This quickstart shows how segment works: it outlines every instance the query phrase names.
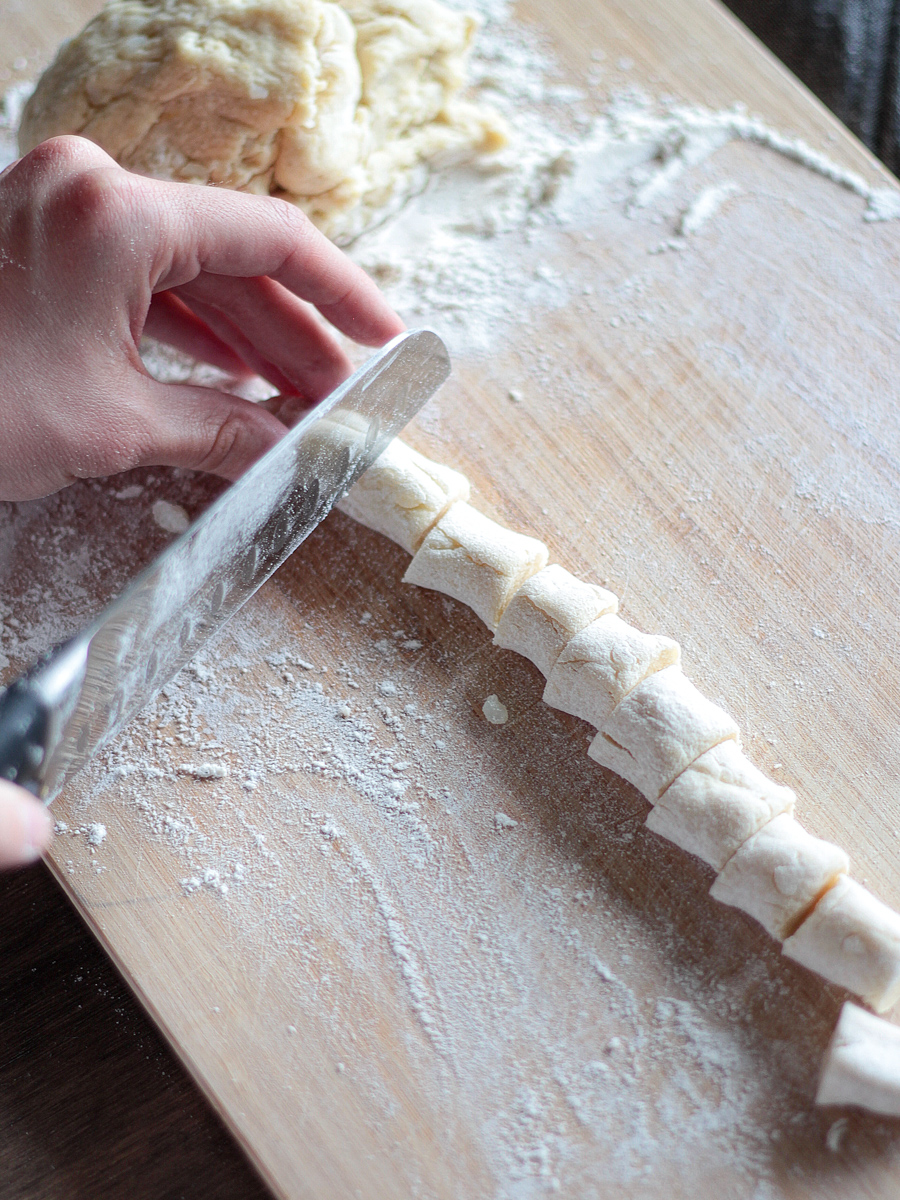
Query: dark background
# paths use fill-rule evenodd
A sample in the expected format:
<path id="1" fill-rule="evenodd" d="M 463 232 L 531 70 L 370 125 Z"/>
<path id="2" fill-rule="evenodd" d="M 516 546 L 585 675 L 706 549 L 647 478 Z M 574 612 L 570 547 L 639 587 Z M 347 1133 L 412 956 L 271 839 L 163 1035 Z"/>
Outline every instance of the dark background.
<path id="1" fill-rule="evenodd" d="M 895 173 L 900 173 L 900 0 L 724 0 L 730 9 Z M 746 97 L 752 109 L 752 97 Z"/>

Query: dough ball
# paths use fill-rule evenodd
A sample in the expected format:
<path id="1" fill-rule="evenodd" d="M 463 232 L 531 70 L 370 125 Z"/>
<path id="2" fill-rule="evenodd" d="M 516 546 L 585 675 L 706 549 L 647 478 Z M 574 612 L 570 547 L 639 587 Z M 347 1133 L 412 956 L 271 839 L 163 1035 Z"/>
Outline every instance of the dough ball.
<path id="1" fill-rule="evenodd" d="M 111 0 L 77 37 L 64 44 L 25 108 L 19 137 L 22 153 L 55 134 L 81 134 L 99 144 L 124 167 L 148 176 L 284 196 L 302 208 L 329 236 L 351 236 L 408 184 L 409 172 L 420 163 L 493 151 L 506 142 L 503 121 L 493 112 L 460 99 L 468 53 L 477 25 L 475 18 L 431 0 L 361 0 L 342 4 L 319 0 Z"/>
<path id="2" fill-rule="evenodd" d="M 526 581 L 513 597 L 498 623 L 493 643 L 527 657 L 535 664 L 545 677 L 549 676 L 563 649 L 571 639 L 599 617 L 617 610 L 619 601 L 613 593 L 601 587 L 581 581 L 559 565 L 551 564 Z"/>
<path id="3" fill-rule="evenodd" d="M 839 879 L 821 899 L 806 919 L 784 944 L 783 953 L 832 982 L 858 995 L 879 1012 L 890 1010 L 900 997 L 900 915 L 879 900 L 860 884 L 846 876 Z"/>
<path id="4" fill-rule="evenodd" d="M 550 673 L 543 695 L 544 703 L 579 717 L 601 729 L 615 708 L 633 688 L 649 675 L 679 661 L 680 649 L 677 643 L 665 636 L 644 634 L 612 613 L 595 621 L 568 642 Z"/>
<path id="5" fill-rule="evenodd" d="M 588 749 L 590 757 L 628 780 L 653 804 L 678 775 L 706 751 L 727 739 L 738 739 L 739 728 L 730 715 L 702 695 L 676 664 L 648 676 L 635 686 L 616 707 Z"/>
<path id="6" fill-rule="evenodd" d="M 776 817 L 756 833 L 732 856 L 712 885 L 709 893 L 722 903 L 737 907 L 760 922 L 773 937 L 783 940 L 793 933 L 819 899 L 849 868 L 848 856 L 839 847 L 810 835 L 793 817 L 783 814 Z"/>
<path id="7" fill-rule="evenodd" d="M 415 554 L 427 533 L 453 504 L 470 496 L 470 485 L 466 477 L 453 469 L 430 460 L 396 438 L 361 477 L 337 507 L 342 511 L 367 527 L 385 535 L 411 554 Z"/>
<path id="8" fill-rule="evenodd" d="M 900 1116 L 900 1028 L 846 1001 L 843 1007 L 824 1060 L 816 1100 L 818 1105 L 853 1105 L 888 1116 Z"/>
<path id="9" fill-rule="evenodd" d="M 451 507 L 425 538 L 404 575 L 404 582 L 436 590 L 459 600 L 473 609 L 490 629 L 494 630 L 511 596 L 525 580 L 546 565 L 548 554 L 546 546 L 538 540 L 506 529 L 464 502 L 458 502 Z"/>
<path id="10" fill-rule="evenodd" d="M 647 827 L 720 871 L 731 856 L 754 834 L 777 815 L 793 813 L 795 798 L 793 791 L 770 780 L 747 759 L 736 740 L 729 739 L 702 754 L 661 795 L 646 818 Z"/>

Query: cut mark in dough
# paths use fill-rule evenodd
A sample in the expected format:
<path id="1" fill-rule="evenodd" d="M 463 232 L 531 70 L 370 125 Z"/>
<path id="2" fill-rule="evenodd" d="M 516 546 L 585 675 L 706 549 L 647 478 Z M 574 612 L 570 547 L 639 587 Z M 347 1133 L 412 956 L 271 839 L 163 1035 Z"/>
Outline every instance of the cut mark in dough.
<path id="1" fill-rule="evenodd" d="M 528 579 L 514 595 L 499 621 L 493 643 L 530 659 L 546 678 L 551 672 L 564 648 L 574 636 L 600 617 L 618 611 L 618 599 L 612 592 L 596 585 L 585 583 L 557 564 L 551 564 Z"/>
<path id="2" fill-rule="evenodd" d="M 538 540 L 509 530 L 493 521 L 465 502 L 454 503 L 427 535 L 412 560 L 403 578 L 405 582 L 439 591 L 468 605 L 490 629 L 494 630 L 510 598 L 526 579 L 546 565 L 548 554 L 546 546 Z"/>
<path id="3" fill-rule="evenodd" d="M 340 510 L 367 527 L 388 537 L 410 554 L 415 554 L 427 534 L 455 502 L 469 500 L 470 483 L 465 476 L 449 467 L 431 461 L 396 438 L 360 478 L 350 491 L 337 505 Z"/>
<path id="4" fill-rule="evenodd" d="M 672 665 L 649 675 L 634 687 L 616 707 L 589 748 L 589 755 L 603 766 L 613 770 L 634 785 L 653 805 L 673 781 L 703 753 L 726 740 L 739 738 L 738 726 L 730 715 L 705 697 L 682 672 L 680 665 Z"/>
<path id="5" fill-rule="evenodd" d="M 888 1011 L 900 997 L 900 915 L 879 900 L 858 882 L 843 876 L 820 899 L 813 910 L 785 942 L 782 949 L 784 954 L 863 999 L 879 1012 Z"/>
<path id="6" fill-rule="evenodd" d="M 649 675 L 679 662 L 681 649 L 672 639 L 658 635 L 647 635 L 629 625 L 616 615 L 610 614 L 595 621 L 574 637 L 565 647 L 550 674 L 543 695 L 544 702 L 553 707 L 584 719 L 599 729 L 603 727 L 616 707 L 633 688 Z"/>
<path id="7" fill-rule="evenodd" d="M 809 834 L 792 816 L 783 814 L 776 817 L 756 833 L 732 856 L 714 882 L 710 890 L 711 895 L 722 903 L 736 907 L 756 919 L 776 939 L 783 940 L 795 931 L 819 899 L 841 876 L 849 871 L 849 858 L 841 848 Z"/>
<path id="8" fill-rule="evenodd" d="M 795 799 L 793 791 L 770 780 L 747 759 L 736 740 L 729 739 L 707 751 L 686 769 L 662 794 L 646 818 L 647 827 L 720 871 L 735 852 L 764 825 L 782 813 L 793 814 Z"/>

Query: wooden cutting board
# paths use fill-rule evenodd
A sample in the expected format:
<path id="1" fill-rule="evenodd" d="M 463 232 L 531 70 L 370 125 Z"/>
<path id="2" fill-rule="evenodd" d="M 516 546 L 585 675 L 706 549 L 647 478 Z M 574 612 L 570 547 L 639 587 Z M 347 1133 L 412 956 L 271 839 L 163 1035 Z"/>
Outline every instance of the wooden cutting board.
<path id="1" fill-rule="evenodd" d="M 897 1123 L 813 1109 L 817 1067 L 844 995 L 786 961 L 752 922 L 708 899 L 709 871 L 643 830 L 646 806 L 630 788 L 586 760 L 587 727 L 542 706 L 540 677 L 522 658 L 494 649 L 479 620 L 457 603 L 400 585 L 406 555 L 335 513 L 123 743 L 60 798 L 52 865 L 69 894 L 278 1196 L 658 1196 L 894 1196 L 900 1171 Z M 754 146 L 722 149 L 701 182 L 736 180 L 742 194 L 681 253 L 650 254 L 665 230 L 611 215 L 569 240 L 550 268 L 586 285 L 551 312 L 528 310 L 490 359 L 458 356 L 454 378 L 409 432 L 418 448 L 470 475 L 479 507 L 543 538 L 558 562 L 617 591 L 633 623 L 677 636 L 697 684 L 734 711 L 753 761 L 797 789 L 804 823 L 850 850 L 858 878 L 900 906 L 896 655 L 898 550 L 898 226 L 862 222 L 860 199 Z M 869 156 L 720 9 L 704 0 L 558 3 L 520 6 L 519 17 L 547 38 L 571 80 L 580 84 L 605 49 L 609 86 L 629 83 L 719 108 L 738 100 L 875 181 L 882 172 Z M 216 487 L 154 470 L 0 510 L 4 650 L 11 670 L 81 622 L 166 541 L 148 515 L 158 495 L 198 512 Z M 2 62 L 38 62 L 96 6 L 36 4 L 10 18 Z M 494 693 L 509 707 L 509 723 L 489 726 L 480 707 Z M 226 764 L 227 778 L 203 778 L 208 762 Z"/>

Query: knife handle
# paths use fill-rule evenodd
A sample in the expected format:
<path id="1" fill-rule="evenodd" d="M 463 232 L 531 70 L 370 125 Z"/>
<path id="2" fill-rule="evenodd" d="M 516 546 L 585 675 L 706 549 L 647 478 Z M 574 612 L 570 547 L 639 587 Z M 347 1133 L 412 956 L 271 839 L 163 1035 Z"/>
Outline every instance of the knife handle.
<path id="1" fill-rule="evenodd" d="M 33 686 L 28 675 L 15 681 L 0 698 L 0 779 L 15 783 L 36 795 L 40 793 L 39 771 L 47 755 L 47 737 L 50 726 L 50 711 L 38 688 Z"/>
<path id="2" fill-rule="evenodd" d="M 17 784 L 39 797 L 46 798 L 44 786 L 48 763 L 78 700 L 84 679 L 90 642 L 80 635 L 52 650 L 24 675 L 14 681 L 0 697 L 0 779 Z"/>

